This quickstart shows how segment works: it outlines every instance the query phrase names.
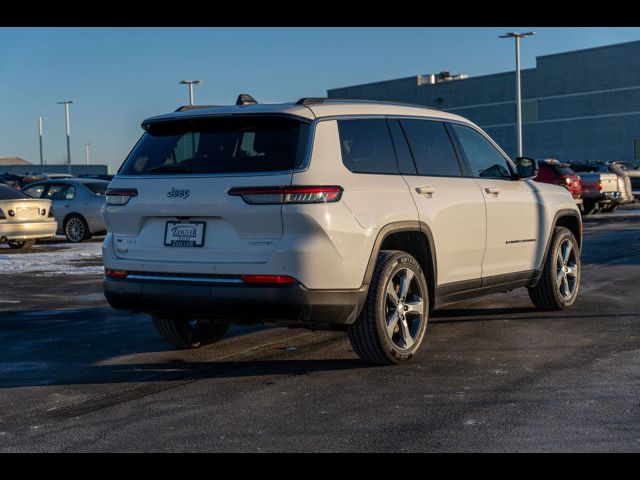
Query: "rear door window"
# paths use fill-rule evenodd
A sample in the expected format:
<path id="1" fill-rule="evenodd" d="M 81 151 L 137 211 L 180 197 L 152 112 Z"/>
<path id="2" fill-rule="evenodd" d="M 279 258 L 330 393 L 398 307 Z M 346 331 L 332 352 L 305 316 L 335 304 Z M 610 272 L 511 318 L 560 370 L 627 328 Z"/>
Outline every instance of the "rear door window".
<path id="1" fill-rule="evenodd" d="M 401 123 L 407 138 L 419 175 L 434 176 L 450 176 L 457 177 L 462 176 L 462 171 L 448 133 L 443 122 L 424 120 L 402 119 Z"/>
<path id="2" fill-rule="evenodd" d="M 307 148 L 309 125 L 302 121 L 282 116 L 250 116 L 245 116 L 166 121 L 147 125 L 147 131 L 125 161 L 119 173 L 123 175 L 191 174 L 224 174 L 274 172 L 290 170 L 302 166 Z"/>
<path id="3" fill-rule="evenodd" d="M 45 195 L 45 198 L 53 200 L 65 200 L 66 191 L 68 186 L 64 184 L 51 184 L 48 189 Z"/>
<path id="4" fill-rule="evenodd" d="M 392 174 L 397 174 L 398 170 L 395 153 L 386 119 L 347 119 L 337 120 L 343 164 L 352 172 L 357 173 Z"/>

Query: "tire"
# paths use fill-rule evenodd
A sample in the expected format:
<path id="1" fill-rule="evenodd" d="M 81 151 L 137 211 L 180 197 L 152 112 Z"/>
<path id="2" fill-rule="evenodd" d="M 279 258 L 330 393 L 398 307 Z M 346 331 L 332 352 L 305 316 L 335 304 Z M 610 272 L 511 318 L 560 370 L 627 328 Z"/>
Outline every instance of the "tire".
<path id="1" fill-rule="evenodd" d="M 406 363 L 417 353 L 424 339 L 429 316 L 429 300 L 427 282 L 419 264 L 411 255 L 401 251 L 384 250 L 379 253 L 365 305 L 357 320 L 346 328 L 354 350 L 361 359 L 367 362 L 380 365 Z"/>
<path id="2" fill-rule="evenodd" d="M 35 241 L 26 241 L 10 240 L 7 242 L 10 248 L 15 249 L 23 249 L 21 248 L 27 249 L 31 248 L 35 243 Z"/>
<path id="3" fill-rule="evenodd" d="M 70 243 L 78 243 L 91 238 L 91 235 L 86 220 L 81 215 L 75 214 L 71 214 L 64 220 L 63 231 L 65 236 Z"/>
<path id="4" fill-rule="evenodd" d="M 554 236 L 549 251 L 545 260 L 542 275 L 537 285 L 528 289 L 530 298 L 535 306 L 541 310 L 560 310 L 570 307 L 575 302 L 579 290 L 581 269 L 580 252 L 576 239 L 570 230 L 564 227 L 555 227 Z M 569 244 L 571 248 L 567 256 L 566 248 Z"/>
<path id="5" fill-rule="evenodd" d="M 218 342 L 223 337 L 230 325 L 229 323 L 219 324 L 215 324 L 181 318 L 173 318 L 154 314 L 153 319 L 154 324 L 164 341 L 173 346 L 182 349 L 193 349 L 210 344 Z"/>

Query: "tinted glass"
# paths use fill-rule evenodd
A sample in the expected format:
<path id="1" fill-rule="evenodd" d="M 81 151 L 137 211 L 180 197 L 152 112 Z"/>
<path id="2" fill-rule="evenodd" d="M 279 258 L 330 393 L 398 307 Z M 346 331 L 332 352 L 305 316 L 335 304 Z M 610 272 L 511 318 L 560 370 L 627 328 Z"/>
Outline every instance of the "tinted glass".
<path id="1" fill-rule="evenodd" d="M 31 197 L 36 198 L 41 198 L 43 193 L 46 186 L 45 184 L 39 184 L 41 185 L 36 185 L 24 188 L 23 191 Z"/>
<path id="2" fill-rule="evenodd" d="M 507 161 L 493 145 L 483 136 L 471 128 L 462 125 L 452 124 L 471 168 L 471 173 L 473 177 L 490 178 L 511 178 L 511 173 Z"/>
<path id="3" fill-rule="evenodd" d="M 308 124 L 286 117 L 245 116 L 161 122 L 148 126 L 147 131 L 126 160 L 119 173 L 125 175 L 211 173 L 245 173 L 290 170 L 302 165 L 307 144 Z"/>
<path id="4" fill-rule="evenodd" d="M 397 174 L 396 158 L 388 127 L 385 119 L 358 119 L 356 120 L 338 120 L 338 126 L 343 164 L 351 171 L 357 173 L 374 173 Z"/>
<path id="5" fill-rule="evenodd" d="M 409 175 L 415 175 L 417 172 L 405 135 L 397 119 L 388 119 L 388 123 L 396 153 L 399 173 Z"/>
<path id="6" fill-rule="evenodd" d="M 567 166 L 562 166 L 557 168 L 560 175 L 574 175 L 575 172 L 569 167 Z"/>
<path id="7" fill-rule="evenodd" d="M 0 200 L 9 200 L 16 199 L 31 198 L 30 196 L 5 184 L 0 183 Z"/>
<path id="8" fill-rule="evenodd" d="M 446 176 L 461 176 L 462 174 L 453 146 L 445 127 L 445 123 L 425 120 L 400 120 L 405 132 L 419 175 Z"/>
<path id="9" fill-rule="evenodd" d="M 67 186 L 63 184 L 51 184 L 44 197 L 53 200 L 64 200 Z"/>
<path id="10" fill-rule="evenodd" d="M 97 182 L 95 183 L 85 183 L 84 185 L 95 194 L 101 196 L 105 194 L 107 189 L 108 183 L 103 183 Z"/>

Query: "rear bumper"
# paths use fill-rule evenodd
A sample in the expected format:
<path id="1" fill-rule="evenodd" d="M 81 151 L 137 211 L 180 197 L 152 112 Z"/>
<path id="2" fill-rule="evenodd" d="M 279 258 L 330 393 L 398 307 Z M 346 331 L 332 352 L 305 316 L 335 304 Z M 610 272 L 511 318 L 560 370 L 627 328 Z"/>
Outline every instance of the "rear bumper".
<path id="1" fill-rule="evenodd" d="M 287 285 L 259 285 L 242 283 L 236 284 L 164 280 L 116 279 L 104 277 L 104 295 L 113 308 L 155 314 L 163 314 L 217 320 L 226 320 L 239 323 L 256 323 L 271 322 L 311 327 L 317 324 L 331 324 L 346 325 L 355 321 L 366 299 L 367 287 L 355 290 L 309 290 L 299 284 Z"/>
<path id="2" fill-rule="evenodd" d="M 0 223 L 0 239 L 15 240 L 30 240 L 44 238 L 49 238 L 55 235 L 57 227 L 57 223 L 54 219 L 50 221 L 14 223 Z"/>

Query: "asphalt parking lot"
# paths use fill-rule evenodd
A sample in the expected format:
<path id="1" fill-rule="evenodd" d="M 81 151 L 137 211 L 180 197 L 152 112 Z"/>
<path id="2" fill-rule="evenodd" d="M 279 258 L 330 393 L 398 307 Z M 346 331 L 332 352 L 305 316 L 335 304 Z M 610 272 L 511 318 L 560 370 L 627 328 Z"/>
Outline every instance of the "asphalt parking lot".
<path id="1" fill-rule="evenodd" d="M 33 253 L 0 251 L 0 452 L 139 451 L 469 451 L 478 452 L 527 451 L 640 452 L 640 210 L 586 217 L 584 232 L 582 287 L 576 306 L 566 312 L 535 312 L 524 289 L 458 304 L 432 314 L 425 344 L 416 360 L 407 366 L 371 367 L 362 363 L 352 351 L 345 333 L 235 326 L 220 343 L 194 351 L 173 351 L 161 341 L 148 316 L 110 310 L 101 293 L 100 239 L 76 247 L 58 241 L 37 245 Z"/>

